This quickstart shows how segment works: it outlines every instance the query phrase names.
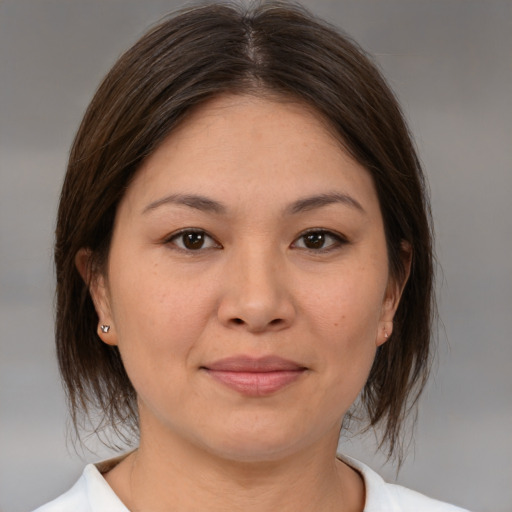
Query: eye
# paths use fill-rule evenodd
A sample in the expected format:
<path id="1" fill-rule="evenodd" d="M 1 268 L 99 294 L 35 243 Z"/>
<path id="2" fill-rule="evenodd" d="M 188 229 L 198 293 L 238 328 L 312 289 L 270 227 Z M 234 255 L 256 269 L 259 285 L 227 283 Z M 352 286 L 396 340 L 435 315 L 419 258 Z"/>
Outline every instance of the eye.
<path id="1" fill-rule="evenodd" d="M 347 243 L 347 240 L 341 235 L 325 230 L 318 229 L 316 230 L 311 230 L 302 234 L 292 245 L 295 248 L 304 249 L 312 251 L 329 251 Z"/>
<path id="2" fill-rule="evenodd" d="M 175 245 L 179 249 L 187 251 L 196 251 L 214 248 L 221 248 L 220 244 L 217 242 L 209 235 L 205 231 L 192 229 L 186 229 L 174 234 L 167 238 L 165 242 Z"/>

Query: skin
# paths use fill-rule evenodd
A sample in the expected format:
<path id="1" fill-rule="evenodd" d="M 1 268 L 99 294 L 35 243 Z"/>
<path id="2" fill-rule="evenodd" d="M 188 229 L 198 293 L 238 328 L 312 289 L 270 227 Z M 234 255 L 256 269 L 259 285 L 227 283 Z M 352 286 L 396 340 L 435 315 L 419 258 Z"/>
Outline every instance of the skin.
<path id="1" fill-rule="evenodd" d="M 106 272 L 92 277 L 91 291 L 100 322 L 111 326 L 109 333 L 98 332 L 105 344 L 118 345 L 128 374 L 137 392 L 140 415 L 141 446 L 104 477 L 130 510 L 179 511 L 202 510 L 363 511 L 365 487 L 359 474 L 334 457 L 342 421 L 367 379 L 378 346 L 387 340 L 403 286 L 390 278 L 382 216 L 372 178 L 341 147 L 318 116 L 300 104 L 248 96 L 221 96 L 200 107 L 145 161 L 118 207 Z M 273 392 L 254 397 L 225 385 L 205 370 L 214 362 L 234 355 L 255 358 L 272 355 L 294 361 L 304 369 L 296 379 Z M 192 233 L 193 249 L 187 248 L 181 229 L 201 230 L 204 244 Z M 89 255 L 85 249 L 77 255 L 77 265 L 84 276 Z M 194 194 L 215 202 L 216 212 L 208 202 L 182 198 Z M 325 199 L 298 204 L 302 199 L 321 196 Z M 314 230 L 308 239 L 303 233 Z"/>

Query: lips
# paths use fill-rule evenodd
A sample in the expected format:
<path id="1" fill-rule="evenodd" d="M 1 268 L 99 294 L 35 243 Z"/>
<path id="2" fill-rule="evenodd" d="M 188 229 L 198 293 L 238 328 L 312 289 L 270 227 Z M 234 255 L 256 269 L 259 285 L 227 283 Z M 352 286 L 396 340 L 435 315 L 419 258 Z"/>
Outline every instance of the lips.
<path id="1" fill-rule="evenodd" d="M 258 397 L 273 394 L 295 382 L 306 372 L 307 368 L 295 362 L 275 356 L 270 356 L 259 358 L 241 357 L 232 357 L 216 361 L 206 365 L 201 368 L 214 379 L 227 387 L 247 396 Z"/>

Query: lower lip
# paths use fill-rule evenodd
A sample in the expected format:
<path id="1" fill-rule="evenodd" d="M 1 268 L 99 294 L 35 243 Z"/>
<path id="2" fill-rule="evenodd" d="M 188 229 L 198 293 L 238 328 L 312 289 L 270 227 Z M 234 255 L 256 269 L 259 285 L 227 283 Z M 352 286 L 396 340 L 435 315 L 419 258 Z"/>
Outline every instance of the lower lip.
<path id="1" fill-rule="evenodd" d="M 301 377 L 305 370 L 301 369 L 299 370 L 292 370 L 261 372 L 250 372 L 206 370 L 212 377 L 228 387 L 244 395 L 258 397 L 272 394 L 286 387 Z"/>

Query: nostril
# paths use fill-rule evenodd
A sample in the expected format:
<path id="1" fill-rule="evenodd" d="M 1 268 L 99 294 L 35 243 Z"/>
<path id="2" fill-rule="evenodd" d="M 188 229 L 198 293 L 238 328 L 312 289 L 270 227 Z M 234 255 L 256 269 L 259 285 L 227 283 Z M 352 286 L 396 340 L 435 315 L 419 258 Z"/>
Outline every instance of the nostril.
<path id="1" fill-rule="evenodd" d="M 279 325 L 282 323 L 283 323 L 283 319 L 279 318 L 277 318 L 272 320 L 271 320 L 268 325 L 274 326 Z M 233 318 L 232 321 L 234 324 L 239 325 L 245 325 L 246 322 L 243 319 L 239 318 Z"/>

